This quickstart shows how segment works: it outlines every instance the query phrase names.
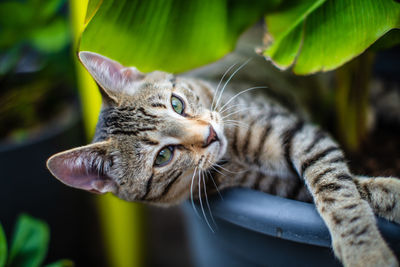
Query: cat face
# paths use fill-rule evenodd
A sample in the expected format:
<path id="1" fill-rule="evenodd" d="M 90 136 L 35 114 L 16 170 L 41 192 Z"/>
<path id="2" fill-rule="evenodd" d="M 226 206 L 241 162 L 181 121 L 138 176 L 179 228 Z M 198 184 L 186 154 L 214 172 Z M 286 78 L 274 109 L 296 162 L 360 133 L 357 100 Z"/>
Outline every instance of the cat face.
<path id="1" fill-rule="evenodd" d="M 164 72 L 140 73 L 136 68 L 126 68 L 118 63 L 100 55 L 89 52 L 80 52 L 80 60 L 98 83 L 103 99 L 103 103 L 93 144 L 56 154 L 48 160 L 48 167 L 55 177 L 70 186 L 98 193 L 112 192 L 121 198 L 130 201 L 143 201 L 155 203 L 173 204 L 185 198 L 188 194 L 195 169 L 206 170 L 218 161 L 225 154 L 227 142 L 223 132 L 223 124 L 220 114 L 209 109 L 213 95 L 210 87 L 201 82 L 192 79 L 176 78 L 172 75 Z"/>

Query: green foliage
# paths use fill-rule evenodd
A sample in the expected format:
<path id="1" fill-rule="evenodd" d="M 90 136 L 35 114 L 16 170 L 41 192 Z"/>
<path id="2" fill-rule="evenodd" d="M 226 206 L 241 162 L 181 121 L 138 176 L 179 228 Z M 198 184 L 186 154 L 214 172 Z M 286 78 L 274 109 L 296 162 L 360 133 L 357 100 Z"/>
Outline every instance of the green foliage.
<path id="1" fill-rule="evenodd" d="M 24 214 L 18 218 L 14 232 L 9 253 L 7 258 L 7 242 L 2 228 L 0 224 L 0 267 L 37 267 L 41 265 L 46 255 L 48 246 L 50 233 L 47 224 L 40 220 L 36 219 Z M 68 260 L 61 260 L 46 266 L 51 267 L 69 267 L 74 266 L 72 262 Z"/>
<path id="2" fill-rule="evenodd" d="M 275 12 L 267 15 L 266 20 L 268 32 L 269 45 L 264 52 L 264 55 L 280 68 L 285 69 L 291 66 L 296 74 L 307 74 L 335 69 L 363 52 L 378 39 L 394 28 L 400 28 L 400 4 L 392 0 L 296 0 L 283 6 Z"/>
<path id="3" fill-rule="evenodd" d="M 8 259 L 8 266 L 22 266 L 31 267 L 38 266 L 42 263 L 47 252 L 47 248 L 49 240 L 49 233 L 48 226 L 43 222 L 39 220 L 33 218 L 26 215 L 21 215 L 18 220 L 16 226 L 13 236 Z"/>
<path id="4" fill-rule="evenodd" d="M 52 23 L 46 26 L 35 31 L 31 34 L 31 43 L 33 47 L 40 51 L 50 53 L 54 53 L 59 51 L 63 49 L 69 41 L 68 26 L 66 20 L 60 17 L 55 19 Z"/>
<path id="5" fill-rule="evenodd" d="M 0 38 L 0 60 L 0 75 L 4 75 L 13 70 L 25 51 L 27 46 L 34 49 L 38 52 L 45 54 L 51 54 L 59 52 L 65 48 L 70 42 L 70 34 L 68 24 L 65 18 L 59 13 L 59 9 L 63 6 L 66 0 L 27 0 L 23 1 L 11 0 L 0 2 L 0 26 L 2 38 Z"/>
<path id="6" fill-rule="evenodd" d="M 7 243 L 5 234 L 3 229 L 0 223 L 0 267 L 4 267 L 7 259 Z"/>
<path id="7" fill-rule="evenodd" d="M 68 47 L 71 42 L 70 33 L 67 17 L 64 11 L 66 0 L 7 0 L 0 2 L 0 89 L 0 139 L 7 138 L 12 142 L 20 142 L 31 136 L 29 131 L 33 129 L 37 130 L 49 120 L 54 118 L 70 99 L 72 94 L 71 89 L 75 86 L 72 56 Z"/>
<path id="8" fill-rule="evenodd" d="M 277 7 L 281 0 L 268 1 L 214 0 L 167 0 L 163 1 L 155 0 L 142 1 L 138 0 L 89 0 L 88 9 L 86 19 L 89 22 L 82 35 L 80 49 L 100 53 L 119 61 L 125 65 L 136 66 L 143 71 L 148 71 L 159 69 L 174 72 L 178 72 L 186 70 L 217 60 L 232 50 L 240 34 L 248 27 L 253 24 L 267 12 Z"/>
<path id="9" fill-rule="evenodd" d="M 44 32 L 49 32 L 54 26 L 53 20 L 59 21 L 62 17 L 56 13 L 66 0 L 35 0 L 17 1 L 4 1 L 0 3 L 0 26 L 2 29 L 2 37 L 0 40 L 0 51 L 8 48 L 22 42 L 29 43 L 34 43 L 37 35 L 41 35 Z M 56 39 L 61 37 L 63 41 L 55 42 L 48 37 L 48 42 L 44 47 L 38 46 L 37 48 L 43 52 L 51 52 L 60 50 L 67 45 L 69 38 L 68 28 L 65 20 L 61 23 L 57 21 L 58 32 L 52 31 L 57 34 Z"/>
<path id="10" fill-rule="evenodd" d="M 392 29 L 400 27 L 400 4 L 392 0 L 334 0 L 253 1 L 223 0 L 195 0 L 191 1 L 175 0 L 158 1 L 154 0 L 143 1 L 113 0 L 89 0 L 86 18 L 87 27 L 82 36 L 80 50 L 94 51 L 115 59 L 126 65 L 138 66 L 143 71 L 158 69 L 174 72 L 184 71 L 218 59 L 233 49 L 236 41 L 242 31 L 264 14 L 268 31 L 266 38 L 269 42 L 264 55 L 280 68 L 285 69 L 291 66 L 296 74 L 307 74 L 335 69 L 363 52 L 377 40 Z M 384 46 L 400 42 L 398 35 L 383 39 Z"/>

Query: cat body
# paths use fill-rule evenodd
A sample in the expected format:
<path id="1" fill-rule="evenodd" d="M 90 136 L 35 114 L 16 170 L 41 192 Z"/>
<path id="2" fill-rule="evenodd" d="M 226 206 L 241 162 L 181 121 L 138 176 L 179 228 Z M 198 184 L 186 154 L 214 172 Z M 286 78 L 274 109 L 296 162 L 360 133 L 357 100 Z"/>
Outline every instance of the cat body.
<path id="1" fill-rule="evenodd" d="M 400 223 L 400 208 L 397 204 L 400 194 L 400 182 L 393 178 L 371 178 L 354 176 L 348 169 L 343 153 L 337 144 L 324 132 L 294 115 L 276 103 L 260 96 L 251 98 L 244 91 L 234 95 L 225 84 L 213 85 L 201 80 L 174 76 L 165 72 L 140 73 L 136 68 L 127 68 L 103 56 L 89 52 L 80 52 L 80 59 L 99 85 L 103 98 L 103 103 L 94 139 L 92 144 L 57 154 L 49 159 L 48 166 L 51 172 L 66 185 L 98 193 L 111 192 L 121 198 L 130 201 L 138 201 L 166 206 L 177 204 L 187 199 L 206 194 L 207 189 L 239 186 L 248 187 L 281 196 L 301 200 L 313 200 L 332 237 L 332 243 L 335 254 L 346 266 L 398 266 L 397 260 L 382 238 L 377 228 L 374 213 Z"/>

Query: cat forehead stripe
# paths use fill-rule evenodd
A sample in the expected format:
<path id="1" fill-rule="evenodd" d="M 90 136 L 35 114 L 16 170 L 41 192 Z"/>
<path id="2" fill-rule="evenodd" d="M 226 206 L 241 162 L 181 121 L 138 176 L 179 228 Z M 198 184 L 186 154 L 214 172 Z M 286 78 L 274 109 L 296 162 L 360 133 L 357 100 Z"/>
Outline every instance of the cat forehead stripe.
<path id="1" fill-rule="evenodd" d="M 115 107 L 107 109 L 104 113 L 104 126 L 108 133 L 112 134 L 137 135 L 141 132 L 148 131 L 153 131 L 157 129 L 156 127 L 160 120 L 158 116 L 151 114 L 145 110 L 141 107 L 138 108 L 134 107 Z"/>

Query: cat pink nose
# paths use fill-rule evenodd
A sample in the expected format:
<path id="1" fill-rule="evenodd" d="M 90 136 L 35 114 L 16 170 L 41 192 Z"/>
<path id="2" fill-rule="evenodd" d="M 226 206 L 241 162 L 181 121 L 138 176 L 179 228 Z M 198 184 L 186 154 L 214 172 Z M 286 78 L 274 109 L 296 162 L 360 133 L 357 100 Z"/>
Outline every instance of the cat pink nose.
<path id="1" fill-rule="evenodd" d="M 211 124 L 209 127 L 209 135 L 205 141 L 203 148 L 204 146 L 204 148 L 209 146 L 212 143 L 219 140 L 217 134 Z"/>

